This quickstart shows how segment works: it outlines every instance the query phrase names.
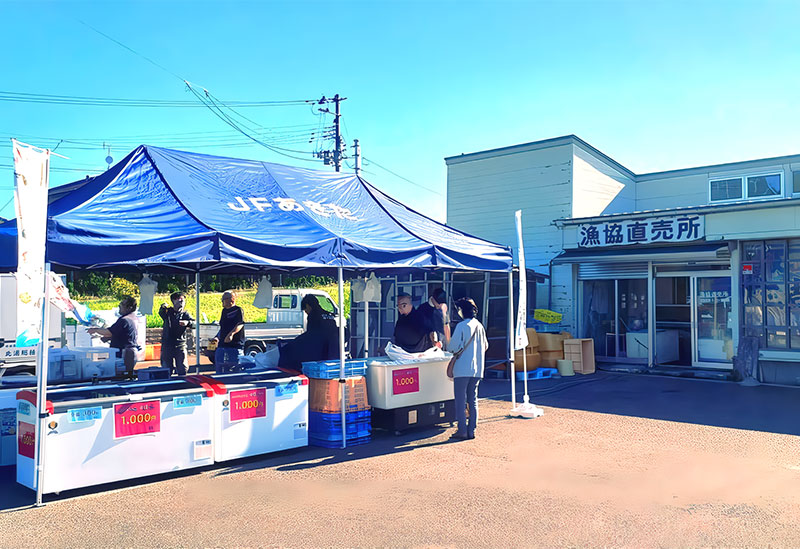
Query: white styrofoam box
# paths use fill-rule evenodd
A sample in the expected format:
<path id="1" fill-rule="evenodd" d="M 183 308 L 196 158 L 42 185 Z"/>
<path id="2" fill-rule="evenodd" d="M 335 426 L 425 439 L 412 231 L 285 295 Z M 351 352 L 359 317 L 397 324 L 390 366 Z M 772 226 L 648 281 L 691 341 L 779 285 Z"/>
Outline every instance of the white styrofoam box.
<path id="1" fill-rule="evenodd" d="M 451 355 L 447 354 L 441 358 L 425 360 L 393 361 L 386 358 L 379 358 L 367 361 L 367 379 L 368 401 L 370 406 L 381 409 L 391 409 L 454 399 L 453 382 L 447 376 L 446 371 Z"/>
<path id="2" fill-rule="evenodd" d="M 213 463 L 213 454 L 195 449 L 213 445 L 212 398 L 207 397 L 203 388 L 178 391 L 136 395 L 136 400 L 131 400 L 128 395 L 90 400 L 54 402 L 54 414 L 46 421 L 57 423 L 56 429 L 47 428 L 47 445 L 42 492 L 48 493 L 203 466 Z M 115 405 L 128 406 L 147 401 L 159 402 L 159 430 L 154 433 L 119 437 L 120 432 L 115 424 Z M 34 460 L 21 454 L 19 449 L 16 456 L 18 483 L 36 490 Z M 24 434 L 35 421 L 35 405 L 28 403 L 17 409 L 17 430 Z M 185 405 L 187 396 L 192 405 Z"/>
<path id="3" fill-rule="evenodd" d="M 308 379 L 303 376 L 289 376 L 243 384 L 226 385 L 226 393 L 214 395 L 215 432 L 214 461 L 222 461 L 300 447 L 308 446 Z M 259 417 L 236 419 L 236 408 L 247 402 L 259 401 L 259 406 L 245 409 L 246 414 L 239 410 L 239 415 L 251 415 Z M 226 376 L 213 376 L 225 384 Z M 262 391 L 257 395 L 249 396 L 256 391 Z"/>

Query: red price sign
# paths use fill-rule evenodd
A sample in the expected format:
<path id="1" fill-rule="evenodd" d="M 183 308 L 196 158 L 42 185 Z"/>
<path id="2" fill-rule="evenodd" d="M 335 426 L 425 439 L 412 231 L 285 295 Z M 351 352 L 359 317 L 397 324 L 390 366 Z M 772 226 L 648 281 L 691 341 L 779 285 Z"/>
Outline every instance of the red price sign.
<path id="1" fill-rule="evenodd" d="M 266 416 L 266 388 L 250 389 L 230 392 L 230 420 L 235 421 Z"/>
<path id="2" fill-rule="evenodd" d="M 18 454 L 31 459 L 34 459 L 35 453 L 35 425 L 26 422 L 18 421 Z"/>
<path id="3" fill-rule="evenodd" d="M 392 372 L 393 388 L 393 394 L 395 395 L 408 393 L 419 392 L 419 368 L 408 368 L 410 369 L 395 370 Z"/>
<path id="4" fill-rule="evenodd" d="M 742 274 L 745 275 L 752 275 L 753 273 L 753 264 L 743 264 L 742 267 Z"/>
<path id="5" fill-rule="evenodd" d="M 119 404 L 114 405 L 114 437 L 119 438 L 143 434 L 151 434 L 160 432 L 160 400 L 138 402 Z"/>

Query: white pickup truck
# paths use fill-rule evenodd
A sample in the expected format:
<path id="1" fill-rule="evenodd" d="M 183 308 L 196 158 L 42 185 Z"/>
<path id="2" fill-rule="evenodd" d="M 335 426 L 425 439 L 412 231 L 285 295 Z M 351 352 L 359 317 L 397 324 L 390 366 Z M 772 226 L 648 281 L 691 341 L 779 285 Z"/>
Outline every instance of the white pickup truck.
<path id="1" fill-rule="evenodd" d="M 304 332 L 306 327 L 306 315 L 300 306 L 302 299 L 307 295 L 316 295 L 321 308 L 336 316 L 338 326 L 338 309 L 327 292 L 321 290 L 307 289 L 274 289 L 272 305 L 268 310 L 266 323 L 245 323 L 245 334 L 246 338 L 244 352 L 251 355 L 264 351 L 267 344 L 292 339 Z M 208 324 L 200 324 L 200 340 L 201 348 L 205 350 L 207 355 L 213 360 L 213 351 L 207 350 L 209 340 L 216 336 L 219 328 L 218 322 Z"/>

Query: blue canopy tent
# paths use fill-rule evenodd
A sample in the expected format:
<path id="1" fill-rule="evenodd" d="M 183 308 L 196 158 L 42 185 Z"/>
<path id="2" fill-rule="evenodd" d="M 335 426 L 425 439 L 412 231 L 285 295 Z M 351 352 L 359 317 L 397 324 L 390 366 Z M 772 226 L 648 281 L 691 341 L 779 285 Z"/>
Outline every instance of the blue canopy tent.
<path id="1" fill-rule="evenodd" d="M 331 273 L 338 268 L 351 270 L 440 268 L 454 270 L 511 271 L 512 258 L 510 249 L 465 234 L 411 210 L 353 174 L 318 171 L 256 161 L 204 155 L 141 145 L 102 175 L 52 190 L 49 208 L 46 256 L 51 265 L 71 269 L 116 269 L 128 267 L 132 270 L 237 272 L 274 269 L 292 271 L 312 269 Z M 14 271 L 17 255 L 7 253 L 16 234 L 14 220 L 0 226 L 0 268 Z"/>
<path id="2" fill-rule="evenodd" d="M 199 273 L 301 271 L 338 275 L 340 316 L 343 312 L 343 271 L 441 269 L 457 271 L 508 272 L 511 291 L 512 254 L 510 248 L 476 238 L 419 214 L 378 190 L 357 175 L 320 171 L 249 160 L 204 155 L 142 145 L 102 175 L 50 190 L 45 261 L 57 269 L 90 269 L 159 272 L 194 272 L 199 283 Z M 0 226 L 0 271 L 16 271 L 16 223 L 12 220 Z M 344 372 L 344 320 L 340 317 L 341 376 Z M 342 406 L 343 444 L 346 440 L 344 410 Z M 512 316 L 509 297 L 509 323 Z"/>

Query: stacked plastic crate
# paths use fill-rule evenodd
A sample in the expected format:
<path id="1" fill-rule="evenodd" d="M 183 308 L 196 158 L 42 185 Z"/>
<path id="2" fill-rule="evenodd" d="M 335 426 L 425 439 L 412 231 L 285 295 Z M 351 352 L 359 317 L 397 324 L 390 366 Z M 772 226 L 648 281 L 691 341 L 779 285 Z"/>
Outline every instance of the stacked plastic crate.
<path id="1" fill-rule="evenodd" d="M 341 390 L 339 381 L 340 367 L 339 361 L 307 362 L 303 363 L 303 373 L 310 379 L 309 390 L 309 444 L 329 448 L 338 448 L 342 446 Z M 345 360 L 345 398 L 344 407 L 346 414 L 346 437 L 347 447 L 369 442 L 371 438 L 371 412 L 368 404 L 365 374 L 367 365 L 365 360 Z"/>

